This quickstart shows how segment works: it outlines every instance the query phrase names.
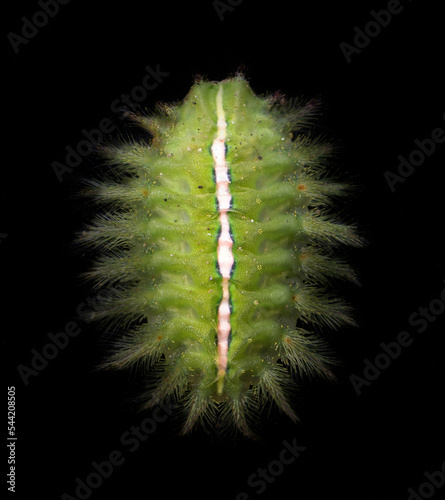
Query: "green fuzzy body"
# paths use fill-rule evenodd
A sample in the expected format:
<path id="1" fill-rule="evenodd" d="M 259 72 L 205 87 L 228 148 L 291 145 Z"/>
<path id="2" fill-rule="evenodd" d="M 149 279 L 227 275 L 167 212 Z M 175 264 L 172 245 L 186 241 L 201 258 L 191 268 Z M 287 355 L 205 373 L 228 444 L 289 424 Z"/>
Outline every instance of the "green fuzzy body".
<path id="1" fill-rule="evenodd" d="M 109 318 L 121 325 L 130 325 L 117 342 L 109 364 L 120 368 L 136 364 L 151 381 L 146 396 L 147 407 L 173 400 L 182 402 L 185 414 L 184 431 L 189 431 L 196 422 L 233 424 L 247 435 L 251 435 L 251 417 L 270 399 L 295 421 L 295 415 L 288 392 L 302 372 L 331 376 L 325 346 L 318 337 L 296 327 L 296 322 L 335 327 L 351 321 L 347 305 L 323 291 L 322 285 L 336 277 L 354 280 L 354 274 L 344 262 L 333 257 L 330 248 L 341 244 L 360 245 L 362 241 L 350 226 L 342 224 L 323 210 L 335 197 L 344 193 L 344 185 L 323 178 L 324 165 L 330 154 L 330 145 L 297 134 L 312 111 L 310 105 L 282 111 L 276 99 L 255 97 L 245 78 L 238 76 L 221 82 L 200 82 L 195 84 L 181 105 L 162 107 L 157 116 L 132 116 L 151 136 L 151 143 L 128 142 L 103 148 L 110 165 L 110 178 L 90 182 L 96 201 L 108 207 L 82 235 L 82 241 L 99 247 L 104 253 L 90 274 L 99 283 L 117 287 L 96 313 L 97 318 Z M 229 284 L 231 312 L 227 372 L 218 389 L 217 362 L 218 307 L 222 299 L 222 279 L 218 269 L 217 248 L 220 225 L 211 145 L 217 132 L 216 95 L 223 85 L 223 106 L 227 123 L 226 152 L 232 200 L 229 217 L 235 262 Z"/>

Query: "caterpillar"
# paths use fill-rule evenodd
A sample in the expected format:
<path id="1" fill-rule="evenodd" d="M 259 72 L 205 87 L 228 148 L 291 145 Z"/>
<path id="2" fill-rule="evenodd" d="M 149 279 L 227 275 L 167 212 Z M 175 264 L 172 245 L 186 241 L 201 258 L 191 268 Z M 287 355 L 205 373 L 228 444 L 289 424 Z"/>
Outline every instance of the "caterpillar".
<path id="1" fill-rule="evenodd" d="M 298 417 L 291 397 L 301 375 L 314 375 L 334 379 L 329 349 L 320 332 L 354 324 L 351 307 L 330 288 L 333 278 L 357 282 L 356 273 L 335 250 L 343 246 L 361 246 L 364 242 L 354 225 L 342 222 L 330 209 L 337 198 L 348 193 L 349 186 L 326 175 L 334 146 L 327 140 L 305 132 L 317 109 L 313 100 L 288 106 L 282 94 L 257 96 L 241 73 L 220 82 L 197 79 L 182 103 L 160 104 L 152 115 L 128 112 L 128 117 L 142 130 L 143 138 L 114 141 L 100 147 L 108 172 L 103 178 L 86 180 L 86 192 L 100 208 L 99 214 L 82 231 L 78 240 L 100 254 L 85 275 L 110 291 L 93 315 L 119 333 L 104 366 L 121 369 L 136 367 L 148 387 L 142 398 L 145 409 L 173 400 L 181 407 L 182 431 L 188 433 L 198 424 L 206 428 L 232 428 L 249 437 L 255 437 L 257 418 L 266 405 L 275 405 L 296 423 Z"/>

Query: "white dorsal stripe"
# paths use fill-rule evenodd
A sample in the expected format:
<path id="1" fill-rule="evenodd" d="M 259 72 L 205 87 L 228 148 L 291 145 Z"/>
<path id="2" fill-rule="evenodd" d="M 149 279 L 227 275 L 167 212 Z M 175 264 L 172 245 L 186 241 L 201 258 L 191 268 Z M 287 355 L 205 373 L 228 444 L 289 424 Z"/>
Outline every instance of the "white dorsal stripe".
<path id="1" fill-rule="evenodd" d="M 222 299 L 218 311 L 218 349 L 217 353 L 218 383 L 217 387 L 218 393 L 222 393 L 224 378 L 227 369 L 228 351 L 228 342 L 231 329 L 230 318 L 230 304 L 229 281 L 234 261 L 232 250 L 233 242 L 230 233 L 228 214 L 232 198 L 230 194 L 228 168 L 225 157 L 225 146 L 227 125 L 223 105 L 223 86 L 220 85 L 216 99 L 217 121 L 217 133 L 211 148 L 214 165 L 216 184 L 216 192 L 221 228 L 217 249 L 217 257 L 218 265 L 222 278 Z"/>

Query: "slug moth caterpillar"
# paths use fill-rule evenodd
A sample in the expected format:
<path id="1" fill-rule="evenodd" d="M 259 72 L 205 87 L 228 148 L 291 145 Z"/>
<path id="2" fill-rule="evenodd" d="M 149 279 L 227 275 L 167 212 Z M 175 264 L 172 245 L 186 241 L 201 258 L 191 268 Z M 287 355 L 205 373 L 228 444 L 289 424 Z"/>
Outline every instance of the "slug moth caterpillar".
<path id="1" fill-rule="evenodd" d="M 158 112 L 150 116 L 132 113 L 131 117 L 146 134 L 147 141 L 128 140 L 101 147 L 109 169 L 106 179 L 89 180 L 87 190 L 103 210 L 80 236 L 81 243 L 97 249 L 101 254 L 87 276 L 112 290 L 95 313 L 95 318 L 108 320 L 122 330 L 106 366 L 120 368 L 136 366 L 149 381 L 145 401 L 146 408 L 174 400 L 184 411 L 183 432 L 188 432 L 197 424 L 234 426 L 245 435 L 253 436 L 252 423 L 265 404 L 272 401 L 295 422 L 297 418 L 289 394 L 301 373 L 332 377 L 329 354 L 322 338 L 311 329 L 335 328 L 352 323 L 349 306 L 326 290 L 333 277 L 356 281 L 354 272 L 334 251 L 340 245 L 360 246 L 363 242 L 353 226 L 341 222 L 327 210 L 336 198 L 347 193 L 347 185 L 327 179 L 326 166 L 332 151 L 329 143 L 303 133 L 314 112 L 313 102 L 291 106 L 282 105 L 282 96 L 258 97 L 241 74 L 220 82 L 197 81 L 181 104 L 159 106 Z"/>

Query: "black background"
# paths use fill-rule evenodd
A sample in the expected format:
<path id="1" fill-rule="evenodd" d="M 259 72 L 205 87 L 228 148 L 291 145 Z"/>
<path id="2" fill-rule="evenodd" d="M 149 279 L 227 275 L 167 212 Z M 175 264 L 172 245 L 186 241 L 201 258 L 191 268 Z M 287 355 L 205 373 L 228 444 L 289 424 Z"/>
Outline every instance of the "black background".
<path id="1" fill-rule="evenodd" d="M 443 175 L 444 145 L 437 144 L 435 152 L 391 192 L 383 174 L 388 171 L 397 173 L 399 155 L 408 156 L 415 147 L 414 140 L 428 138 L 436 127 L 444 128 L 443 23 L 438 3 L 404 0 L 402 11 L 348 63 L 340 48 L 340 42 L 353 43 L 355 25 L 363 28 L 372 18 L 371 11 L 386 8 L 387 2 L 266 2 L 242 1 L 220 19 L 212 2 L 70 2 L 15 54 L 6 35 L 21 32 L 22 16 L 30 18 L 40 9 L 36 1 L 6 1 L 2 7 L 1 78 L 3 107 L 0 233 L 3 350 L 8 371 L 3 390 L 6 401 L 7 386 L 15 385 L 17 402 L 17 498 L 60 499 L 65 492 L 75 497 L 76 477 L 85 480 L 93 470 L 91 463 L 104 461 L 114 449 L 122 452 L 126 460 L 88 498 L 216 498 L 235 500 L 241 491 L 251 498 L 284 498 L 405 499 L 425 481 L 424 472 L 438 470 L 445 459 L 443 393 L 444 319 L 439 313 L 421 334 L 407 321 L 410 315 L 439 297 L 445 286 L 443 210 Z M 40 352 L 48 342 L 48 333 L 61 331 L 69 321 L 76 320 L 76 308 L 95 293 L 78 280 L 88 263 L 86 256 L 73 253 L 71 242 L 91 212 L 73 196 L 77 178 L 87 175 L 96 168 L 92 154 L 60 183 L 51 167 L 54 161 L 64 163 L 67 144 L 75 147 L 82 138 L 81 130 L 94 128 L 107 116 L 121 127 L 118 115 L 109 108 L 113 101 L 142 83 L 147 64 L 168 74 L 140 106 L 152 110 L 156 102 L 183 99 L 197 74 L 220 81 L 242 67 L 257 94 L 279 90 L 290 97 L 322 96 L 325 107 L 319 127 L 343 145 L 336 167 L 357 178 L 362 188 L 345 213 L 355 216 L 370 244 L 351 256 L 360 272 L 362 287 L 346 291 L 357 310 L 359 328 L 330 335 L 343 361 L 337 385 L 305 380 L 298 403 L 302 422 L 297 427 L 273 413 L 260 441 L 210 437 L 200 433 L 177 438 L 174 425 L 166 420 L 132 453 L 121 441 L 122 434 L 151 414 L 134 414 L 123 396 L 137 384 L 135 379 L 93 371 L 100 352 L 93 325 L 79 322 L 81 333 L 25 386 L 16 368 L 22 364 L 30 367 L 33 348 Z M 381 352 L 380 342 L 391 342 L 405 329 L 415 341 L 358 396 L 348 377 L 363 374 L 365 358 L 372 360 Z M 247 479 L 279 457 L 285 440 L 306 447 L 298 459 L 283 470 L 261 494 Z M 445 486 L 433 496 L 442 498 Z"/>

